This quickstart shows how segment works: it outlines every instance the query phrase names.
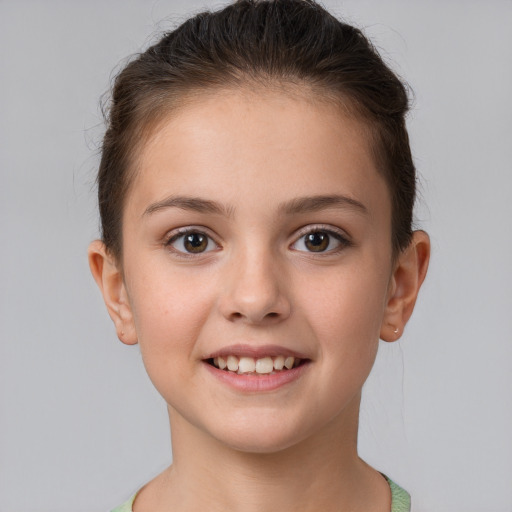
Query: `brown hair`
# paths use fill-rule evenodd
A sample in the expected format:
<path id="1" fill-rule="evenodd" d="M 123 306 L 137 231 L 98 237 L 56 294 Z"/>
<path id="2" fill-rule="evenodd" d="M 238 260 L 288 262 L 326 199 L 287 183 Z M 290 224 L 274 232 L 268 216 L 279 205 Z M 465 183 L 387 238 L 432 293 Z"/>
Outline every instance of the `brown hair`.
<path id="1" fill-rule="evenodd" d="M 120 261 L 122 254 L 122 215 L 125 199 L 133 178 L 137 152 L 152 126 L 193 92 L 215 88 L 240 87 L 254 81 L 265 86 L 281 83 L 318 90 L 323 99 L 340 103 L 362 119 L 369 128 L 377 166 L 388 184 L 392 206 L 392 246 L 394 255 L 409 245 L 412 232 L 412 215 L 415 198 L 416 173 L 412 159 L 405 122 L 409 99 L 404 85 L 386 65 L 370 42 L 360 30 L 337 20 L 313 0 L 239 0 L 219 11 L 201 13 L 189 19 L 127 65 L 115 79 L 98 175 L 98 195 L 103 240 L 108 250 Z"/>

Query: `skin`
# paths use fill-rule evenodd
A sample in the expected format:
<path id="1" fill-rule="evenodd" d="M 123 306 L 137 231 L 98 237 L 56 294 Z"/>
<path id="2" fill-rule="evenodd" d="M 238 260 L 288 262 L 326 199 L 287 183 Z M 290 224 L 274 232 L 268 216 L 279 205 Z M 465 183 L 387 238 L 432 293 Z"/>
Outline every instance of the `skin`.
<path id="1" fill-rule="evenodd" d="M 356 444 L 361 390 L 375 359 L 379 337 L 387 341 L 397 340 L 410 316 L 428 265 L 430 243 L 425 232 L 415 232 L 410 247 L 393 260 L 391 248 L 391 207 L 387 185 L 376 169 L 362 124 L 330 105 L 280 91 L 238 91 L 207 94 L 163 121 L 141 152 L 138 172 L 128 196 L 123 217 L 123 261 L 115 261 L 99 240 L 90 244 L 89 263 L 122 342 L 140 345 L 143 361 L 152 381 L 168 405 L 173 441 L 173 465 L 141 490 L 134 505 L 134 512 L 173 510 L 286 511 L 390 510 L 390 490 L 382 476 L 358 458 Z M 272 343 L 301 354 L 309 362 L 299 378 L 272 391 L 248 392 L 232 388 L 214 376 L 203 360 L 209 355 L 235 343 L 258 348 Z M 205 252 L 189 254 L 176 230 L 187 227 L 209 236 Z M 306 233 L 328 234 L 327 249 L 314 253 L 304 239 Z M 200 211 L 195 203 L 176 203 L 176 197 L 215 201 L 216 211 Z M 322 205 L 297 199 L 327 197 Z"/>

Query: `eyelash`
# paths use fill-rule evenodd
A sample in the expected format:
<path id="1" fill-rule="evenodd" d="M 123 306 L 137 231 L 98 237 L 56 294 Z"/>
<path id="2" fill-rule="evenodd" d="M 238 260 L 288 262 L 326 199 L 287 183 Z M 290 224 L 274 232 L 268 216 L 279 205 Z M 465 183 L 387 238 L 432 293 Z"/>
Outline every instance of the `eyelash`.
<path id="1" fill-rule="evenodd" d="M 296 241 L 289 247 L 292 247 L 296 245 L 308 235 L 317 234 L 321 233 L 326 235 L 330 238 L 334 238 L 338 242 L 338 246 L 332 249 L 317 251 L 311 251 L 295 249 L 301 252 L 305 252 L 312 255 L 329 255 L 336 254 L 344 249 L 353 245 L 353 244 L 343 232 L 336 230 L 331 227 L 324 225 L 310 225 L 299 231 Z"/>
<path id="2" fill-rule="evenodd" d="M 194 258 L 211 252 L 220 246 L 219 244 L 201 228 L 186 227 L 179 229 L 171 234 L 164 243 L 165 247 L 169 248 L 176 256 L 184 258 Z M 199 252 L 195 253 L 177 249 L 172 245 L 181 239 L 184 241 L 187 235 L 201 235 L 207 238 L 207 249 L 212 242 L 215 246 L 215 248 Z"/>
<path id="3" fill-rule="evenodd" d="M 300 230 L 295 241 L 289 246 L 294 250 L 315 255 L 335 254 L 348 247 L 354 244 L 341 232 L 329 227 L 322 225 L 311 225 Z M 165 247 L 169 248 L 178 256 L 184 258 L 192 258 L 207 254 L 220 247 L 216 241 L 201 228 L 186 227 L 178 230 L 170 234 L 170 235 L 164 243 Z M 315 234 L 324 234 L 328 236 L 328 245 L 332 244 L 330 238 L 334 238 L 338 242 L 338 246 L 332 249 L 317 251 L 311 251 L 298 249 L 295 247 L 304 237 Z M 196 253 L 178 249 L 172 245 L 181 239 L 184 241 L 187 235 L 198 235 L 206 237 L 207 241 L 206 251 L 199 251 Z M 215 245 L 214 249 L 209 247 L 211 243 Z"/>

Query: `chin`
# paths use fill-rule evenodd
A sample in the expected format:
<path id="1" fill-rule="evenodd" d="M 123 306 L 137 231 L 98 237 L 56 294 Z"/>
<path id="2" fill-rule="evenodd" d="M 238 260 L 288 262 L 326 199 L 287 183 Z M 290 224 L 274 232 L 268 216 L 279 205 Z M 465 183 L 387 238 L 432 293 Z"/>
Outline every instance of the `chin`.
<path id="1" fill-rule="evenodd" d="M 251 436 L 243 434 L 239 436 L 225 441 L 221 440 L 229 448 L 236 451 L 251 454 L 265 454 L 269 455 L 281 452 L 297 444 L 298 441 L 294 439 L 273 436 L 264 438 L 260 435 Z"/>
<path id="2" fill-rule="evenodd" d="M 214 433 L 214 437 L 221 443 L 227 447 L 240 452 L 258 454 L 271 454 L 280 452 L 298 444 L 307 437 L 307 433 L 298 431 L 297 426 L 301 424 L 296 422 L 289 424 L 283 421 L 282 417 L 277 416 L 272 422 L 256 421 L 252 421 L 249 425 L 245 423 L 230 425 L 226 430 Z"/>

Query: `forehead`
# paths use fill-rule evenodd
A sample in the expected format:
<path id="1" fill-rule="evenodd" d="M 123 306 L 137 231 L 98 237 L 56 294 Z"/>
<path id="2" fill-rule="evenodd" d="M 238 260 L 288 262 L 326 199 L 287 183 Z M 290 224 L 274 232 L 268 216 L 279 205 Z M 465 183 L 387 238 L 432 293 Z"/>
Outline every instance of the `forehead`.
<path id="1" fill-rule="evenodd" d="M 382 207 L 382 198 L 388 196 L 384 180 L 376 169 L 369 135 L 365 124 L 333 103 L 317 100 L 310 94 L 292 94 L 288 91 L 262 89 L 258 90 L 224 90 L 187 98 L 182 107 L 166 116 L 153 131 L 152 135 L 141 151 L 136 174 L 129 196 L 129 204 L 139 212 L 143 211 L 147 204 L 170 193 L 202 196 L 236 205 L 243 198 L 244 205 L 248 205 L 247 198 L 257 196 L 264 200 L 270 209 L 274 203 L 298 196 L 337 193 L 348 195 L 370 204 L 369 209 Z"/>

